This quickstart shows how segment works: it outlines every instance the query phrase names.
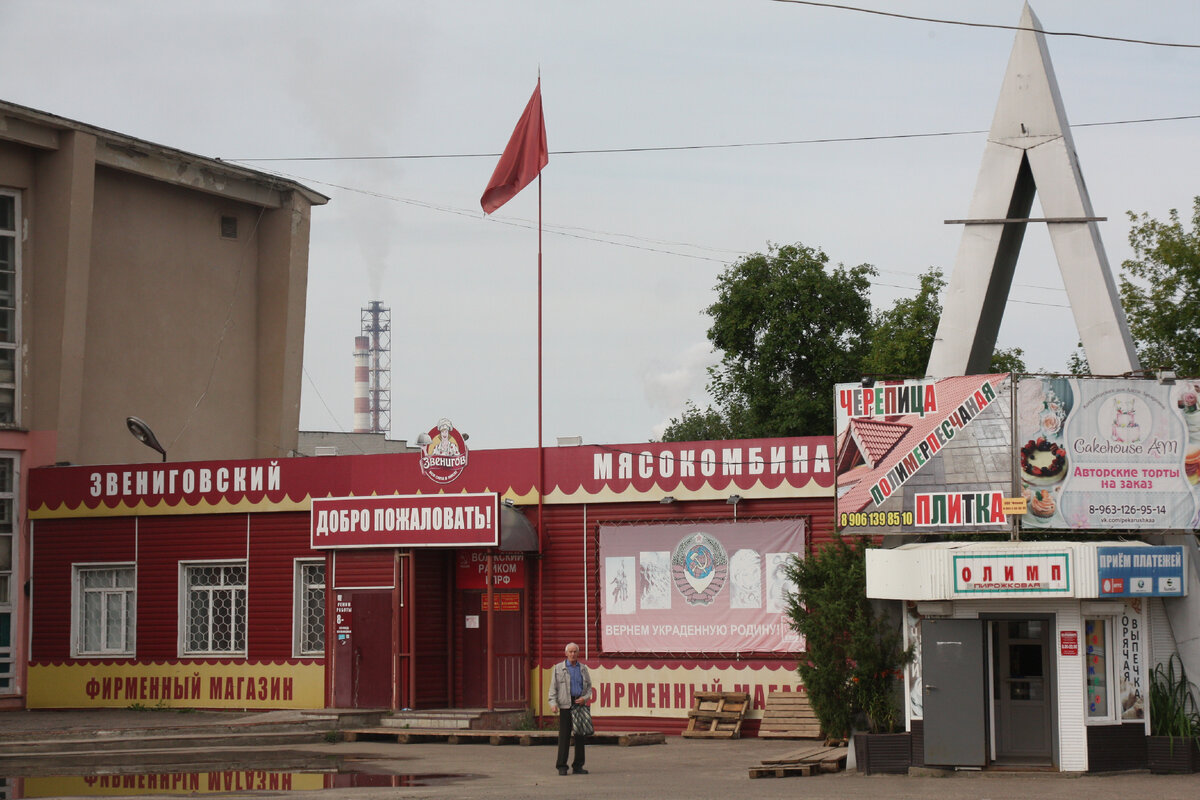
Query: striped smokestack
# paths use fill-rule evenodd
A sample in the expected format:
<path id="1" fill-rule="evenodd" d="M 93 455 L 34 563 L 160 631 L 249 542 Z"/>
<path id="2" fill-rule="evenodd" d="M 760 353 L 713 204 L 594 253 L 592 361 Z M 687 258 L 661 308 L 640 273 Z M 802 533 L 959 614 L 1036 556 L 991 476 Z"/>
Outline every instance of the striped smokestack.
<path id="1" fill-rule="evenodd" d="M 366 336 L 356 336 L 355 340 L 354 359 L 354 408 L 353 433 L 372 433 L 372 424 L 369 392 L 370 382 L 370 338 Z"/>

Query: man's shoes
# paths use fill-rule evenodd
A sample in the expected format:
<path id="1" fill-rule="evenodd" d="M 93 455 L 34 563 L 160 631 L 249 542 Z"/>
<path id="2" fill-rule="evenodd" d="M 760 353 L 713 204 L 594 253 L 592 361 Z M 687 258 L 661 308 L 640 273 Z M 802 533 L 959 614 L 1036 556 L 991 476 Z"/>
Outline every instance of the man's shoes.
<path id="1" fill-rule="evenodd" d="M 582 768 L 578 768 L 573 770 L 574 775 L 575 774 L 589 774 L 587 769 Z"/>
<path id="2" fill-rule="evenodd" d="M 560 776 L 564 776 L 568 774 L 568 771 L 566 767 L 561 767 L 557 769 Z"/>

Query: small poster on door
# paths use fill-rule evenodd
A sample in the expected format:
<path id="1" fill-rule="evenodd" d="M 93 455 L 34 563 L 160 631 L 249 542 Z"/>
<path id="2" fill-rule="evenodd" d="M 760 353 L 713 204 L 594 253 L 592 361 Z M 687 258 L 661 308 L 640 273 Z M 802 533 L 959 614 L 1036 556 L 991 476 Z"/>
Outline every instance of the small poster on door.
<path id="1" fill-rule="evenodd" d="M 480 628 L 480 615 L 475 614 L 471 615 L 466 615 L 466 622 L 465 627 L 468 629 L 476 629 Z"/>

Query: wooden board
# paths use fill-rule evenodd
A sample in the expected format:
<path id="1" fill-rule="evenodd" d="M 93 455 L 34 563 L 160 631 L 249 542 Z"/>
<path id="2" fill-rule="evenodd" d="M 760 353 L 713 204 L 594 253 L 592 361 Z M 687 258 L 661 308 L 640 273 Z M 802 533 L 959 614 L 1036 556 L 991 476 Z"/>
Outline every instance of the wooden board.
<path id="1" fill-rule="evenodd" d="M 811 766 L 814 772 L 836 772 L 844 769 L 848 751 L 846 747 L 827 747 L 813 745 L 762 761 L 763 768 L 780 768 L 804 766 Z"/>
<path id="2" fill-rule="evenodd" d="M 804 765 L 788 765 L 753 767 L 749 768 L 749 779 L 771 777 L 811 776 L 816 768 L 812 765 Z"/>
<path id="3" fill-rule="evenodd" d="M 821 738 L 820 724 L 808 701 L 807 693 L 802 690 L 793 692 L 774 691 L 769 693 L 758 735 L 762 738 Z"/>
<path id="4" fill-rule="evenodd" d="M 693 707 L 689 712 L 687 728 L 680 735 L 686 738 L 739 738 L 742 722 L 750 703 L 749 693 L 743 692 L 698 692 L 694 694 Z"/>

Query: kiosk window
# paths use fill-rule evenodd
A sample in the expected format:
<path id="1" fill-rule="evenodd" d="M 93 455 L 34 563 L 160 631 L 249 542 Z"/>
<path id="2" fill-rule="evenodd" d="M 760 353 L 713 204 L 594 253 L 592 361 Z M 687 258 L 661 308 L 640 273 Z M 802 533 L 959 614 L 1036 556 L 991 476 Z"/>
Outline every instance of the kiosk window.
<path id="1" fill-rule="evenodd" d="M 1107 719 L 1113 717 L 1110 697 L 1111 685 L 1110 677 L 1111 661 L 1109 654 L 1109 636 L 1107 619 L 1102 618 L 1085 619 L 1085 656 L 1086 678 L 1085 684 L 1087 713 L 1088 719 Z"/>

